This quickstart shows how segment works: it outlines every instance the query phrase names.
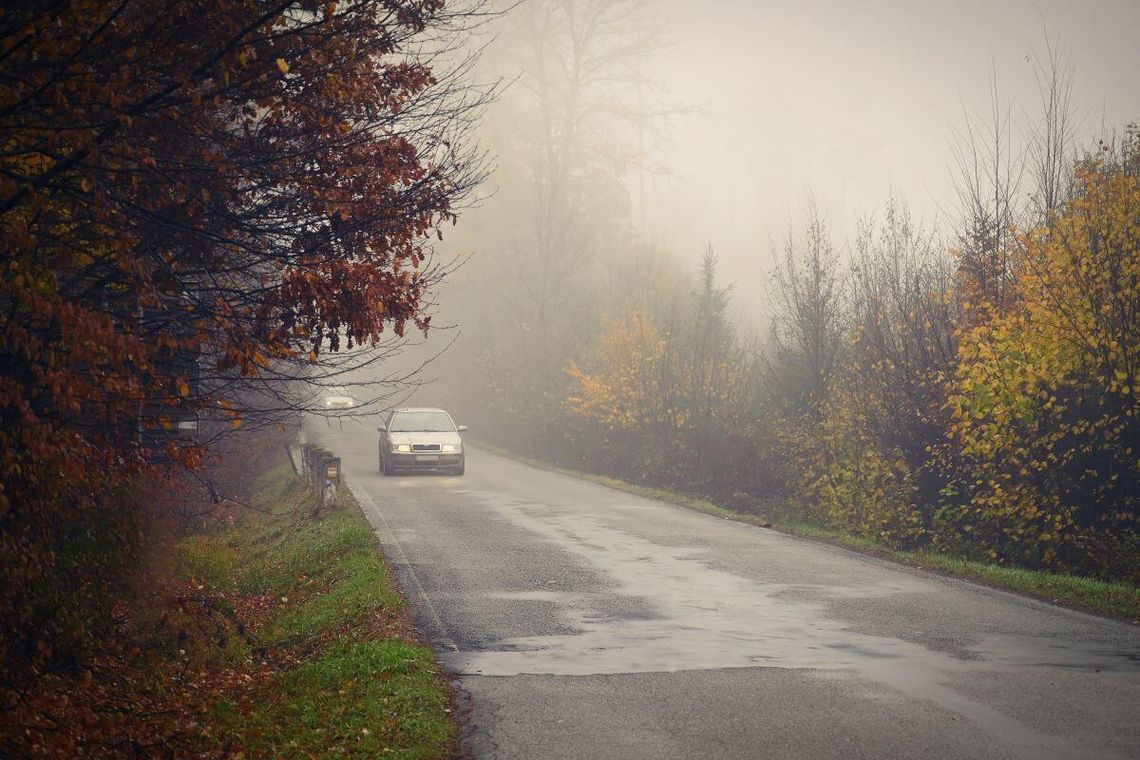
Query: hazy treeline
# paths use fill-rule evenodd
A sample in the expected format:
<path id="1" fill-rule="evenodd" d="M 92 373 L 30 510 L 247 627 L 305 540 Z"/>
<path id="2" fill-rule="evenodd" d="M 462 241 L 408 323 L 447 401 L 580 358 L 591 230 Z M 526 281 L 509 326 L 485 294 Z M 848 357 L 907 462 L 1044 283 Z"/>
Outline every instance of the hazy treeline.
<path id="1" fill-rule="evenodd" d="M 834 240 L 825 216 L 811 204 L 784 241 L 770 284 L 772 323 L 754 334 L 733 322 L 730 300 L 761 295 L 735 293 L 718 279 L 716 253 L 709 249 L 696 272 L 641 239 L 636 218 L 648 150 L 662 111 L 637 62 L 654 48 L 654 36 L 638 1 L 539 0 L 514 11 L 490 62 L 526 72 L 492 115 L 490 146 L 499 157 L 499 189 L 467 228 L 480 254 L 453 282 L 465 324 L 477 324 L 446 360 L 445 374 L 460 380 L 453 403 L 484 437 L 521 451 L 606 474 L 713 495 L 741 508 L 773 509 L 901 547 L 934 545 L 973 557 L 1136 580 L 1140 577 L 1140 464 L 1140 146 L 1135 125 L 1122 128 L 1123 136 L 1092 146 L 1077 145 L 1069 105 L 1072 69 L 1055 51 L 1040 66 L 1040 109 L 1025 127 L 1026 149 L 1011 151 L 1013 122 L 997 96 L 988 119 L 964 124 L 956 147 L 959 212 L 940 232 L 916 222 L 902 199 L 892 199 L 862 223 L 854 240 Z"/>

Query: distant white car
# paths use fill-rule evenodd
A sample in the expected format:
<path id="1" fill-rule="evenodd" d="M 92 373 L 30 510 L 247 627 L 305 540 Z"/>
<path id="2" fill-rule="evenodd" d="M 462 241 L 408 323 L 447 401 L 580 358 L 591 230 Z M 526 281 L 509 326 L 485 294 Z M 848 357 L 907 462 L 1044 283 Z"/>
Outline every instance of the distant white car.
<path id="1" fill-rule="evenodd" d="M 353 408 L 356 404 L 355 399 L 349 395 L 347 391 L 344 387 L 337 386 L 329 388 L 324 397 L 323 405 L 326 410 Z"/>

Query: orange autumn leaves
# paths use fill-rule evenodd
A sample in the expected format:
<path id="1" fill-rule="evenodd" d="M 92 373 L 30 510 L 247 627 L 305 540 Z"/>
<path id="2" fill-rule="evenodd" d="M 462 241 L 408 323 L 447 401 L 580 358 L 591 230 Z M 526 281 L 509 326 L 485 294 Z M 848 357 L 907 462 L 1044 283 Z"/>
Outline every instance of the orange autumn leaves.
<path id="1" fill-rule="evenodd" d="M 577 384 L 577 393 L 566 401 L 575 413 L 613 429 L 635 431 L 664 423 L 678 428 L 684 424 L 685 416 L 674 398 L 669 378 L 666 374 L 669 345 L 644 313 L 634 313 L 626 323 L 614 322 L 600 337 L 589 374 L 573 363 L 566 369 Z"/>

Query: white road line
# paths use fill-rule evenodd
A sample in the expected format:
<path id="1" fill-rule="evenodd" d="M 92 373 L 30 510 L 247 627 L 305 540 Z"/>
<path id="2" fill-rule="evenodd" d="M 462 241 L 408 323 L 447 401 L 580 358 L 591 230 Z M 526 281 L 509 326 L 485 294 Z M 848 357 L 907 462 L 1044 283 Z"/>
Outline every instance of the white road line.
<path id="1" fill-rule="evenodd" d="M 452 652 L 460 652 L 459 648 L 450 637 L 441 618 L 424 589 L 402 546 L 396 538 L 394 532 L 383 513 L 358 481 L 346 471 L 344 475 L 350 490 L 359 502 L 379 519 L 387 536 L 385 543 L 390 543 L 394 548 L 399 560 L 405 567 L 414 592 L 422 600 L 428 616 L 442 640 L 443 647 Z"/>

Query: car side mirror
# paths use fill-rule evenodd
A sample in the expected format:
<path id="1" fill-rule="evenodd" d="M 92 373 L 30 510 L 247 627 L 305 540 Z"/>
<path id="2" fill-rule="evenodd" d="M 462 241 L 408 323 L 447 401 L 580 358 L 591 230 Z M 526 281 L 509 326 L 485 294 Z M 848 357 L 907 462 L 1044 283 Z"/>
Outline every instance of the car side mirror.
<path id="1" fill-rule="evenodd" d="M 460 432 L 464 432 L 468 430 L 468 427 L 465 425 L 458 425 L 456 429 Z"/>

